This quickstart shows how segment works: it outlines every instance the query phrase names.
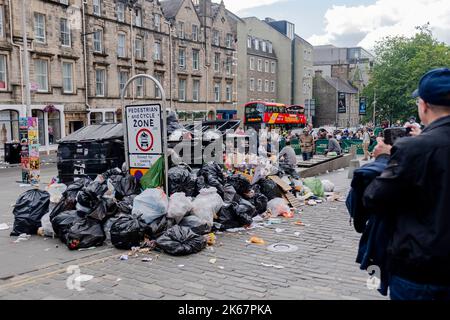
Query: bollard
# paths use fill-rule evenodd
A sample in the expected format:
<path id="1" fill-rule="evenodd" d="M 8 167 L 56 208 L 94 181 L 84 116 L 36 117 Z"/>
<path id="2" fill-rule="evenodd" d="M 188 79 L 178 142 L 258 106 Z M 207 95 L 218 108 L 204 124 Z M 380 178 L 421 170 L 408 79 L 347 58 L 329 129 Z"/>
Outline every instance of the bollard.
<path id="1" fill-rule="evenodd" d="M 350 165 L 348 175 L 348 179 L 353 179 L 354 172 L 355 170 L 360 168 L 360 162 L 357 158 L 357 151 L 356 146 L 353 145 L 351 148 L 350 152 L 352 156 L 353 159 L 350 161 Z"/>

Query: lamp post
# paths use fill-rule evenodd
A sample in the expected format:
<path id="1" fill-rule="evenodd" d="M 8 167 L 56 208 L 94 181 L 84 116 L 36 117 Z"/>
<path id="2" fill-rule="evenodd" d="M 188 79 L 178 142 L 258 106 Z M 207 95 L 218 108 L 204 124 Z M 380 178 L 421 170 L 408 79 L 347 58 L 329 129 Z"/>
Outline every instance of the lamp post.
<path id="1" fill-rule="evenodd" d="M 173 55 L 172 50 L 173 52 L 172 43 L 172 26 L 171 22 L 165 21 L 164 20 L 164 24 L 168 25 L 169 35 L 169 93 L 170 105 L 169 105 L 171 112 L 172 110 L 173 105 L 172 86 L 172 76 L 173 70 L 172 72 Z"/>
<path id="2" fill-rule="evenodd" d="M 22 10 L 22 29 L 23 47 L 24 53 L 23 57 L 24 67 L 25 94 L 26 98 L 26 111 L 27 117 L 32 117 L 31 108 L 31 100 L 30 89 L 29 58 L 27 34 L 27 25 L 26 20 L 27 16 L 25 0 L 21 0 Z"/>

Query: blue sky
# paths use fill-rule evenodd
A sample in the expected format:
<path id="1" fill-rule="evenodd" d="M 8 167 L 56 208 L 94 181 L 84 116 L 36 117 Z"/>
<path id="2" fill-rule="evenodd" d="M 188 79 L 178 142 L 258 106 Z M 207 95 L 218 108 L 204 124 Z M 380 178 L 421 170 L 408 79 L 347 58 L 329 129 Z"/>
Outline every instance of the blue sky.
<path id="1" fill-rule="evenodd" d="M 242 17 L 255 16 L 262 19 L 269 17 L 279 20 L 287 20 L 296 24 L 296 33 L 310 42 L 314 45 L 327 44 L 333 44 L 339 46 L 362 46 L 370 50 L 375 46 L 376 42 L 387 36 L 413 36 L 416 32 L 416 27 L 429 23 L 435 37 L 439 40 L 450 44 L 450 0 L 224 0 L 226 7 Z"/>

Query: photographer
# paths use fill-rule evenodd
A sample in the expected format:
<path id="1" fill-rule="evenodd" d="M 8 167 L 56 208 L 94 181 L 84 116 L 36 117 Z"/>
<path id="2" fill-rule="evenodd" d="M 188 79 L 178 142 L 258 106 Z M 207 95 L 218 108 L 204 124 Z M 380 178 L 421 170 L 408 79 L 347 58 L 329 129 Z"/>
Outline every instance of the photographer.
<path id="1" fill-rule="evenodd" d="M 435 69 L 424 75 L 414 95 L 417 100 L 419 116 L 425 127 L 423 131 L 414 124 L 410 124 L 412 137 L 401 138 L 392 146 L 385 144 L 382 138 L 378 138 L 378 144 L 374 152 L 375 158 L 385 155 L 390 155 L 388 165 L 381 175 L 366 188 L 363 198 L 363 204 L 370 212 L 386 216 L 393 221 L 394 230 L 389 236 L 389 243 L 387 247 L 387 266 L 391 300 L 450 300 L 450 69 Z"/>

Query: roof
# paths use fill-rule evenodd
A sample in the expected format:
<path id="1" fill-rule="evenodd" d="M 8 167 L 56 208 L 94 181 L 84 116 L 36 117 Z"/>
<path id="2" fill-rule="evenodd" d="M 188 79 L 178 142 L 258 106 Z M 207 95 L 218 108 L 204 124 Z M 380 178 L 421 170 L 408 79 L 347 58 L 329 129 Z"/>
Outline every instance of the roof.
<path id="1" fill-rule="evenodd" d="M 339 78 L 323 77 L 330 85 L 338 91 L 341 92 L 352 94 L 357 94 L 358 92 L 359 91 L 348 83 L 344 81 Z"/>
<path id="2" fill-rule="evenodd" d="M 164 16 L 168 19 L 174 19 L 178 13 L 184 1 L 185 0 L 166 0 L 164 1 L 160 1 L 160 3 Z"/>
<path id="3" fill-rule="evenodd" d="M 119 139 L 123 139 L 124 135 L 123 129 L 123 125 L 120 123 L 116 124 L 112 124 L 94 125 L 87 126 L 65 137 L 58 141 L 58 143 L 72 143 L 94 141 L 98 141 Z"/>

